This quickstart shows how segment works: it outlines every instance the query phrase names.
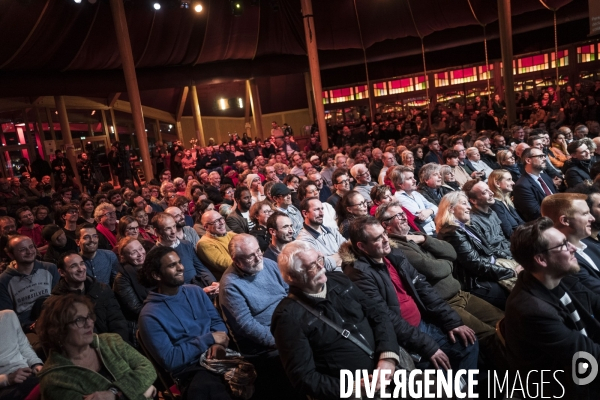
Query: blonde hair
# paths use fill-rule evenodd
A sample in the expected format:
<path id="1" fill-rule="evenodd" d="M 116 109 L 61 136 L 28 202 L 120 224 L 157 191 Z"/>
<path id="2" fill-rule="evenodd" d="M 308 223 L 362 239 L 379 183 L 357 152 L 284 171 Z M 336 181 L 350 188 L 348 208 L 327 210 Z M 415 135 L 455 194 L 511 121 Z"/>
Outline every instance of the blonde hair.
<path id="1" fill-rule="evenodd" d="M 488 184 L 489 188 L 494 194 L 494 198 L 501 201 L 509 206 L 514 207 L 514 205 L 510 197 L 510 193 L 503 193 L 502 191 L 498 186 L 501 182 L 505 180 L 504 175 L 508 173 L 511 177 L 510 172 L 504 169 L 498 169 L 491 172 L 488 178 Z"/>
<path id="2" fill-rule="evenodd" d="M 461 191 L 454 191 L 450 192 L 443 196 L 438 207 L 438 212 L 435 218 L 436 231 L 439 232 L 441 228 L 447 225 L 458 225 L 455 217 L 451 210 L 458 204 L 458 202 L 463 198 L 468 201 L 468 199 L 465 193 Z"/>
<path id="3" fill-rule="evenodd" d="M 508 159 L 508 154 L 512 154 L 514 157 L 515 153 L 511 150 L 501 150 L 497 152 L 497 160 L 500 165 L 502 165 L 502 163 Z"/>

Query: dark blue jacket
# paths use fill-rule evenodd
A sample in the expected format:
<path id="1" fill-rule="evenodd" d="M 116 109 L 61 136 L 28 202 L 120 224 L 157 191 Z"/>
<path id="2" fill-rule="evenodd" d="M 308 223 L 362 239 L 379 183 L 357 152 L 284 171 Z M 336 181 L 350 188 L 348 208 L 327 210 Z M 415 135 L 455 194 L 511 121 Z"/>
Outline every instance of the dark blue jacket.
<path id="1" fill-rule="evenodd" d="M 501 227 L 504 235 L 509 241 L 513 232 L 519 225 L 524 224 L 524 222 L 517 212 L 515 208 L 511 206 L 506 205 L 497 200 L 496 202 L 490 206 L 492 210 L 494 210 L 501 221 Z"/>
<path id="2" fill-rule="evenodd" d="M 542 202 L 546 195 L 538 182 L 534 181 L 532 177 L 528 173 L 524 173 L 516 183 L 513 190 L 513 201 L 516 209 L 524 221 L 528 222 L 536 219 L 540 217 L 540 207 Z M 556 193 L 554 183 L 550 177 L 546 174 L 542 173 L 540 175 L 552 193 Z"/>

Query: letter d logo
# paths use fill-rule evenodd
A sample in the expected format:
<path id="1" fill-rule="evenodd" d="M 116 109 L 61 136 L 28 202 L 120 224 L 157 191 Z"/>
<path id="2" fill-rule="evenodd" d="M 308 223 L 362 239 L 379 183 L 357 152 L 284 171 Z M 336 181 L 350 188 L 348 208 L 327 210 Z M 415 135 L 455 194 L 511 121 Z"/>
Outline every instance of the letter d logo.
<path id="1" fill-rule="evenodd" d="M 598 364 L 595 358 L 589 353 L 582 351 L 580 351 L 575 353 L 572 359 L 572 377 L 575 384 L 580 385 L 586 385 L 592 382 L 596 377 L 598 373 Z M 577 375 L 583 375 L 589 372 L 589 376 L 581 378 Z M 579 362 L 583 359 L 586 362 Z"/>

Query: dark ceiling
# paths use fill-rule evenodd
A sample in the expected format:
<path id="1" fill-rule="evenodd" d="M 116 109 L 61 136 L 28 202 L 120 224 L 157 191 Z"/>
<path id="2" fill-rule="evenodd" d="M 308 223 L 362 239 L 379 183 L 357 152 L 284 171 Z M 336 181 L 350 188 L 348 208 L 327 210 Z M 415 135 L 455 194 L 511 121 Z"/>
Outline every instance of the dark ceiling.
<path id="1" fill-rule="evenodd" d="M 196 82 L 204 115 L 214 115 L 213 104 L 217 97 L 244 97 L 244 79 L 257 78 L 263 113 L 306 107 L 303 72 L 308 70 L 300 0 L 276 0 L 244 1 L 245 9 L 241 17 L 232 16 L 229 0 L 202 0 L 204 11 L 200 14 L 178 7 L 178 0 L 162 0 L 163 7 L 159 12 L 152 9 L 150 1 L 124 0 L 143 104 L 175 113 L 182 87 Z M 332 86 L 365 80 L 361 39 L 362 35 L 373 79 L 419 71 L 422 65 L 419 35 L 423 36 L 430 68 L 445 64 L 456 65 L 483 60 L 483 29 L 479 22 L 486 24 L 486 34 L 490 42 L 490 57 L 499 57 L 497 13 L 496 0 L 313 0 L 313 9 L 324 86 Z M 99 0 L 92 5 L 86 0 L 79 4 L 71 0 L 2 0 L 0 8 L 0 97 L 67 95 L 103 97 L 126 90 L 108 0 Z M 512 2 L 515 53 L 539 46 L 551 47 L 553 42 L 552 13 L 538 0 L 520 0 Z M 559 40 L 585 40 L 587 0 L 544 0 L 549 7 L 558 8 Z M 184 111 L 185 116 L 191 114 L 189 104 Z M 357 24 L 356 11 L 359 17 L 360 31 Z"/>

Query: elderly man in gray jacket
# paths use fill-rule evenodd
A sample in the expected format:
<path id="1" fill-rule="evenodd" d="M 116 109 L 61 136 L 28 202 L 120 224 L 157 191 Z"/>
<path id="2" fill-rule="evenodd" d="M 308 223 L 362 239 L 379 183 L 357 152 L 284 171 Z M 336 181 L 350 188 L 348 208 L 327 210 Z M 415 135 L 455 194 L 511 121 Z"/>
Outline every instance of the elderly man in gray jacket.
<path id="1" fill-rule="evenodd" d="M 323 225 L 324 213 L 324 209 L 321 201 L 317 197 L 304 198 L 301 203 L 300 210 L 304 218 L 304 224 L 302 229 L 297 236 L 297 240 L 303 241 L 308 243 L 325 257 L 325 266 L 328 271 L 336 270 L 341 272 L 341 259 L 338 254 L 340 246 L 345 242 L 345 238 L 336 229 L 332 229 Z"/>

